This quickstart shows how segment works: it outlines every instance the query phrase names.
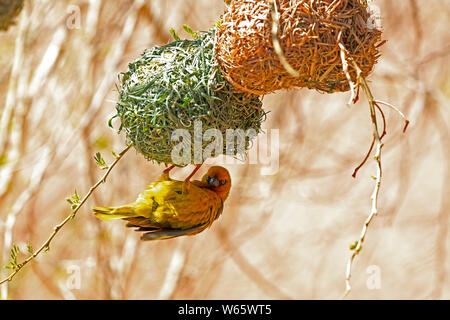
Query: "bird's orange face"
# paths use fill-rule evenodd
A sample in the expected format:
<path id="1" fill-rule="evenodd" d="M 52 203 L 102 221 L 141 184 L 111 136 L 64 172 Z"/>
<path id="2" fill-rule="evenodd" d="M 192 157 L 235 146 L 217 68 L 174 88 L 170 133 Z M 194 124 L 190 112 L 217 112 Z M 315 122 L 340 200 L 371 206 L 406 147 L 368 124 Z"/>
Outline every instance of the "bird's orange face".
<path id="1" fill-rule="evenodd" d="M 209 168 L 207 173 L 203 176 L 202 181 L 210 186 L 209 189 L 217 193 L 222 200 L 225 200 L 228 196 L 231 186 L 231 178 L 228 170 L 222 167 L 218 166 L 213 166 Z"/>

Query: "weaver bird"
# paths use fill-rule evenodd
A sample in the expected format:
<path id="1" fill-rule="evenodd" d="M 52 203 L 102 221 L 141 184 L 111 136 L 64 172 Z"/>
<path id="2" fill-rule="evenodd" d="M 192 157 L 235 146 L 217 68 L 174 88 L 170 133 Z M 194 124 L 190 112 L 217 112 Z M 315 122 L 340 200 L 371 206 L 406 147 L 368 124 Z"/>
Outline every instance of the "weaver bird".
<path id="1" fill-rule="evenodd" d="M 168 239 L 185 235 L 194 235 L 211 226 L 214 221 L 220 216 L 223 210 L 224 202 L 228 196 L 231 186 L 231 178 L 227 169 L 219 166 L 212 166 L 200 181 L 189 181 L 192 174 L 184 181 L 172 180 L 169 176 L 170 167 L 163 172 L 158 181 L 153 182 L 138 196 L 137 200 L 130 204 L 116 207 L 93 207 L 95 216 L 105 221 L 120 219 L 128 221 L 127 227 L 134 227 L 139 231 L 145 231 L 141 238 L 143 240 L 155 240 Z"/>

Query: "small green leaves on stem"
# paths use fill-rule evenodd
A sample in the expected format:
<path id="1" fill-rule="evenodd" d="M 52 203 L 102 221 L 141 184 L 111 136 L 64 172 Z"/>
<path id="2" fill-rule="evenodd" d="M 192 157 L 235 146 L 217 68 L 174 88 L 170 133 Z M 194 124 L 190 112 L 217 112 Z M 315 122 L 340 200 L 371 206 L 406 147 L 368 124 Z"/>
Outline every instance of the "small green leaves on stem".
<path id="1" fill-rule="evenodd" d="M 26 244 L 27 252 L 32 255 L 34 252 L 34 250 L 31 244 L 29 243 Z"/>
<path id="2" fill-rule="evenodd" d="M 355 241 L 354 243 L 349 246 L 349 248 L 351 251 L 355 251 L 356 255 L 357 254 L 362 250 L 362 246 L 360 245 L 359 241 Z"/>
<path id="3" fill-rule="evenodd" d="M 115 158 L 116 159 L 120 158 L 121 157 L 112 150 L 111 152 L 112 154 Z"/>
<path id="4" fill-rule="evenodd" d="M 128 145 L 125 149 L 121 151 L 113 162 L 108 166 L 108 170 L 104 173 L 103 177 L 93 185 L 81 201 L 75 189 L 74 195 L 65 199 L 71 204 L 72 212 L 59 224 L 54 227 L 53 231 L 45 242 L 44 242 L 35 252 L 30 244 L 26 244 L 27 250 L 30 254 L 23 262 L 19 263 L 17 261 L 17 254 L 19 251 L 18 246 L 14 245 L 11 250 L 10 260 L 9 265 L 5 267 L 13 270 L 8 276 L 3 279 L 0 279 L 0 285 L 8 281 L 11 281 L 20 270 L 26 265 L 37 257 L 41 252 L 45 253 L 50 250 L 50 244 L 56 235 L 67 222 L 73 219 L 79 210 L 97 188 L 106 178 L 114 167 L 123 156 L 131 147 L 133 145 Z"/>
<path id="5" fill-rule="evenodd" d="M 369 151 L 361 164 L 355 170 L 352 176 L 355 177 L 358 170 L 362 167 L 369 157 L 374 147 L 376 151 L 373 157 L 377 165 L 377 174 L 371 176 L 375 181 L 375 185 L 371 197 L 372 207 L 370 213 L 363 226 L 359 240 L 350 246 L 350 250 L 353 252 L 348 261 L 346 271 L 346 289 L 342 298 L 345 298 L 351 291 L 351 285 L 350 281 L 352 273 L 352 266 L 355 258 L 360 252 L 366 236 L 368 228 L 372 220 L 378 213 L 378 200 L 382 177 L 381 150 L 383 146 L 382 140 L 386 133 L 386 120 L 383 111 L 378 104 L 382 104 L 392 108 L 400 114 L 405 121 L 405 125 L 402 131 L 405 131 L 409 122 L 401 111 L 391 104 L 374 99 L 373 95 L 360 68 L 352 58 L 348 57 L 346 49 L 340 41 L 341 34 L 339 34 L 338 43 L 341 50 L 341 57 L 344 71 L 348 79 L 352 93 L 350 101 L 354 103 L 357 101 L 359 88 L 362 87 L 366 95 L 369 106 L 373 129 L 373 139 Z M 348 72 L 349 61 L 357 72 L 357 82 L 354 84 Z M 379 111 L 383 121 L 383 130 L 380 136 L 378 125 L 376 111 Z"/>
<path id="6" fill-rule="evenodd" d="M 73 210 L 77 208 L 81 201 L 77 193 L 76 189 L 75 188 L 74 193 L 71 197 L 67 197 L 66 200 L 71 205 L 71 209 Z"/>
<path id="7" fill-rule="evenodd" d="M 9 264 L 3 267 L 5 268 L 15 270 L 19 268 L 20 267 L 17 261 L 17 255 L 19 252 L 19 248 L 17 245 L 13 244 L 11 248 L 10 253 Z"/>
<path id="8" fill-rule="evenodd" d="M 109 166 L 107 165 L 100 152 L 97 152 L 94 157 L 94 159 L 96 163 L 99 167 L 100 169 L 105 170 L 109 168 Z M 116 157 L 117 159 L 117 156 Z"/>

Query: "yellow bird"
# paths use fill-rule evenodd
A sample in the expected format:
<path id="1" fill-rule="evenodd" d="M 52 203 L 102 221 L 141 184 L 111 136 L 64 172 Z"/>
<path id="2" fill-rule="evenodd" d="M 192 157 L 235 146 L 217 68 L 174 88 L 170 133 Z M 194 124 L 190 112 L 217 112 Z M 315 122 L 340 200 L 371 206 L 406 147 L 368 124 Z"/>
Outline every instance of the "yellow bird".
<path id="1" fill-rule="evenodd" d="M 165 170 L 158 181 L 152 182 L 143 193 L 138 196 L 137 200 L 130 204 L 116 207 L 93 207 L 95 216 L 105 221 L 120 219 L 128 221 L 127 227 L 136 227 L 138 231 L 146 231 L 141 240 L 155 240 L 168 239 L 185 235 L 194 235 L 209 227 L 222 214 L 224 202 L 228 196 L 231 186 L 231 178 L 227 169 L 219 166 L 212 166 L 200 181 L 189 181 L 190 177 L 184 181 L 171 180 L 169 174 L 170 168 Z"/>

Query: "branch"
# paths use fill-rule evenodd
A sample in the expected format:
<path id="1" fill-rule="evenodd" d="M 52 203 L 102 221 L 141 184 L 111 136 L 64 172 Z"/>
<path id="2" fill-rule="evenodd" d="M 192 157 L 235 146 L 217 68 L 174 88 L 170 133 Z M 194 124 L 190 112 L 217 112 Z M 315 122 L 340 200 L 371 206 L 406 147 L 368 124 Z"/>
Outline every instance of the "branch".
<path id="1" fill-rule="evenodd" d="M 398 108 L 391 104 L 383 101 L 378 100 L 374 100 L 375 105 L 383 104 L 384 105 L 392 109 L 398 113 L 404 120 L 405 121 L 405 125 L 403 129 L 403 133 L 405 133 L 408 126 L 410 122 L 406 117 Z"/>
<path id="2" fill-rule="evenodd" d="M 340 49 L 340 54 L 342 62 L 342 67 L 350 86 L 351 94 L 349 103 L 356 103 L 358 99 L 358 92 L 360 87 L 364 89 L 369 105 L 371 118 L 373 129 L 373 139 L 369 151 L 361 164 L 355 170 L 352 176 L 355 177 L 358 170 L 364 165 L 375 145 L 375 154 L 373 158 L 376 162 L 377 166 L 376 176 L 374 176 L 375 184 L 371 197 L 371 211 L 364 224 L 359 238 L 350 248 L 353 252 L 347 263 L 346 274 L 346 289 L 342 298 L 345 298 L 351 291 L 351 285 L 350 281 L 352 273 L 352 269 L 353 261 L 360 252 L 366 236 L 368 228 L 373 219 L 378 213 L 378 200 L 382 176 L 381 153 L 383 145 L 382 140 L 386 133 L 386 120 L 383 112 L 379 105 L 382 104 L 391 108 L 398 112 L 406 122 L 403 131 L 404 133 L 409 123 L 409 122 L 401 111 L 389 103 L 375 100 L 365 78 L 362 74 L 361 70 L 357 63 L 349 55 L 345 47 L 341 41 L 342 33 L 340 32 L 337 38 L 337 44 Z M 378 109 L 382 117 L 383 123 L 383 133 L 380 135 L 378 127 L 376 111 Z M 356 84 L 352 79 L 348 69 L 350 63 L 356 71 Z"/>
<path id="3" fill-rule="evenodd" d="M 277 5 L 276 0 L 270 0 L 271 8 L 272 27 L 271 32 L 272 38 L 272 42 L 275 52 L 278 57 L 280 62 L 286 71 L 292 76 L 296 78 L 300 76 L 299 72 L 294 69 L 290 64 L 284 54 L 277 35 L 279 26 L 279 21 Z"/>
<path id="4" fill-rule="evenodd" d="M 348 53 L 345 47 L 342 43 L 341 41 L 342 35 L 342 30 L 338 35 L 337 39 L 337 43 L 340 49 L 340 56 L 342 64 L 343 71 L 348 81 L 351 93 L 350 100 L 349 98 L 348 105 L 349 105 L 353 103 L 356 103 L 358 99 L 358 91 L 360 83 L 359 84 L 361 73 L 361 71 L 358 66 L 358 68 L 357 83 L 353 82 L 353 81 L 350 74 L 348 70 L 348 60 L 350 60 Z"/>
<path id="5" fill-rule="evenodd" d="M 374 159 L 377 165 L 377 172 L 375 177 L 375 184 L 373 192 L 371 196 L 371 211 L 364 224 L 359 239 L 351 248 L 353 252 L 347 264 L 346 275 L 346 290 L 343 296 L 344 299 L 350 292 L 351 290 L 350 278 L 351 280 L 353 261 L 362 249 L 362 245 L 364 242 L 367 232 L 369 226 L 374 217 L 378 214 L 378 199 L 381 183 L 382 174 L 381 155 L 381 151 L 383 146 L 379 132 L 376 115 L 376 109 L 377 107 L 376 102 L 368 85 L 365 78 L 361 75 L 361 70 L 354 60 L 352 60 L 353 67 L 356 69 L 359 82 L 366 94 L 368 100 L 373 128 L 373 135 L 376 148 Z"/>
<path id="6" fill-rule="evenodd" d="M 372 206 L 371 211 L 364 224 L 361 233 L 360 238 L 352 248 L 353 252 L 347 264 L 346 275 L 346 290 L 343 297 L 345 298 L 351 291 L 351 286 L 350 282 L 352 269 L 352 265 L 355 258 L 360 252 L 362 249 L 362 245 L 365 239 L 367 232 L 369 226 L 374 217 L 378 214 L 378 197 L 381 184 L 382 171 L 381 160 L 381 150 L 383 146 L 380 140 L 377 140 L 376 143 L 377 144 L 374 158 L 377 163 L 377 171 L 375 187 L 371 196 Z"/>
<path id="7" fill-rule="evenodd" d="M 43 179 L 45 172 L 48 168 L 50 161 L 49 149 L 46 149 L 41 160 L 34 168 L 32 172 L 28 187 L 26 188 L 16 200 L 7 216 L 5 224 L 5 229 L 3 237 L 3 249 L 4 249 L 2 261 L 8 261 L 9 251 L 12 246 L 13 230 L 17 217 L 22 211 L 24 207 L 28 204 L 30 199 L 34 196 L 39 189 Z M 7 300 L 8 287 L 6 283 L 1 288 L 1 299 Z M 0 273 L 1 277 L 4 277 L 3 269 Z"/>
<path id="8" fill-rule="evenodd" d="M 90 188 L 88 192 L 80 202 L 75 206 L 70 214 L 59 224 L 55 226 L 52 233 L 49 237 L 41 246 L 38 250 L 34 252 L 25 260 L 21 263 L 18 264 L 17 268 L 11 273 L 7 277 L 0 281 L 0 284 L 7 282 L 12 280 L 17 273 L 27 264 L 31 261 L 35 259 L 42 251 L 47 252 L 52 241 L 56 235 L 66 223 L 74 218 L 79 210 L 101 183 L 105 182 L 107 178 L 111 171 L 118 162 L 131 147 L 129 144 L 125 149 L 118 154 L 105 173 L 100 180 L 99 180 Z"/>

